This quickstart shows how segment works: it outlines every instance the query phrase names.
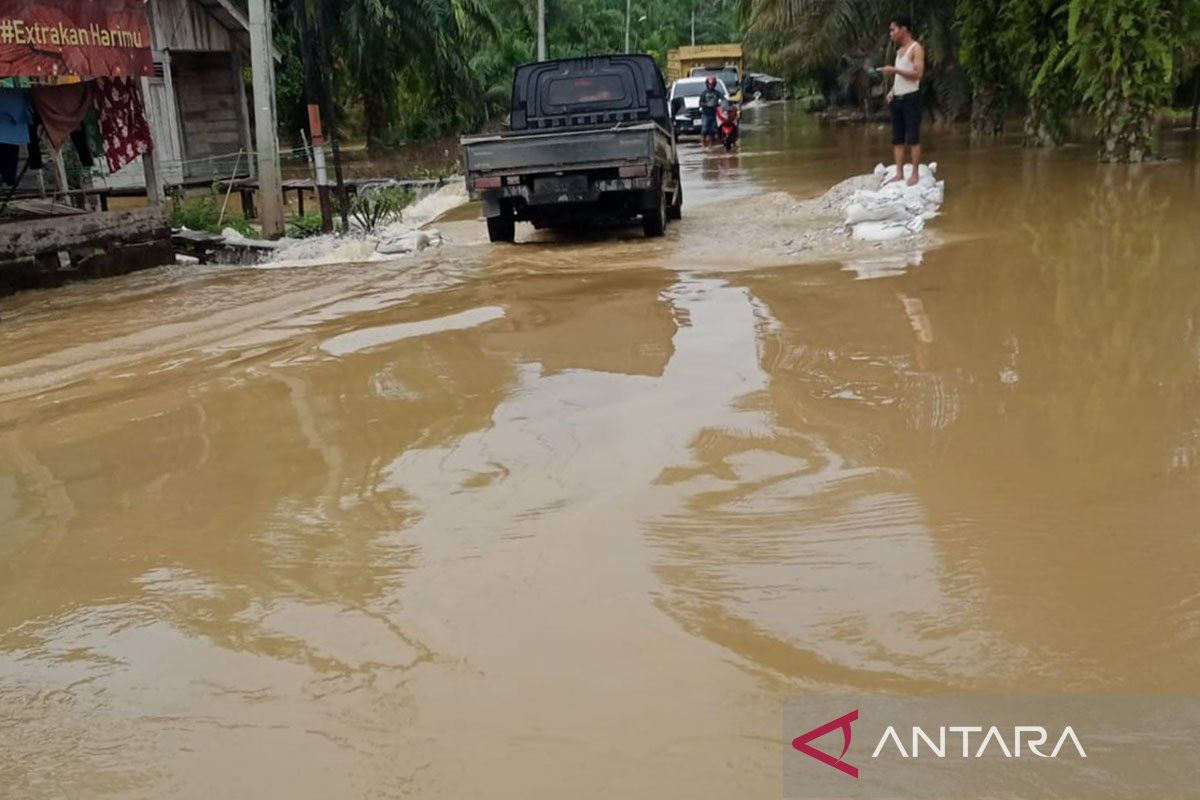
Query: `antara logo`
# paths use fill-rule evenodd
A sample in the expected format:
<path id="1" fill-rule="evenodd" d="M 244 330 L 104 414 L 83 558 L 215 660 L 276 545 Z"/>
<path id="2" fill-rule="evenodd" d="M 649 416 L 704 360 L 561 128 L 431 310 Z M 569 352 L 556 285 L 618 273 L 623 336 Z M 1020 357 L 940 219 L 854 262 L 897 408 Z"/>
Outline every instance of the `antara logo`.
<path id="1" fill-rule="evenodd" d="M 934 757 L 947 758 L 947 734 L 961 736 L 961 758 L 983 758 L 991 744 L 1006 758 L 1023 757 L 1022 743 L 1032 755 L 1042 758 L 1056 758 L 1069 741 L 1081 758 L 1087 757 L 1081 742 L 1071 726 L 1066 726 L 1049 755 L 1038 749 L 1047 743 L 1049 734 L 1046 728 L 1039 726 L 1014 726 L 1011 738 L 1013 745 L 1011 749 L 999 727 L 994 725 L 987 728 L 980 726 L 939 726 L 936 742 L 922 727 L 913 726 L 911 730 L 911 750 L 907 752 L 894 726 L 889 726 L 881 737 L 871 757 L 876 759 L 890 741 L 900 756 L 904 758 L 919 758 L 921 741 Z M 971 734 L 984 734 L 977 748 L 971 747 Z"/>
<path id="2" fill-rule="evenodd" d="M 889 754 L 884 749 L 893 750 L 902 758 L 919 758 L 924 755 L 940 758 L 959 755 L 963 758 L 983 758 L 992 750 L 994 755 L 1001 754 L 1006 758 L 1019 758 L 1029 754 L 1041 758 L 1056 758 L 1068 743 L 1081 758 L 1088 757 L 1072 726 L 1066 725 L 1049 754 L 1040 750 L 1049 740 L 1049 732 L 1043 726 L 1015 726 L 1007 739 L 998 726 L 939 726 L 934 736 L 919 726 L 911 726 L 910 748 L 906 749 L 905 744 L 895 726 L 889 725 L 880 737 L 871 755 L 872 760 Z M 859 720 L 859 709 L 854 710 L 796 737 L 791 743 L 794 749 L 855 779 L 859 777 L 859 769 L 845 760 L 852 738 L 852 724 Z M 814 747 L 811 743 L 836 730 L 842 732 L 842 750 L 836 757 Z M 948 747 L 947 737 L 961 739 L 961 749 Z M 981 737 L 973 747 L 972 734 Z"/>
<path id="3" fill-rule="evenodd" d="M 813 729 L 794 739 L 792 743 L 793 748 L 856 779 L 859 775 L 858 768 L 842 760 L 850 747 L 852 735 L 851 723 L 858 720 L 860 710 L 856 709 L 823 725 Z M 841 753 L 835 758 L 809 745 L 811 741 L 818 739 L 840 727 L 843 735 L 843 745 Z"/>

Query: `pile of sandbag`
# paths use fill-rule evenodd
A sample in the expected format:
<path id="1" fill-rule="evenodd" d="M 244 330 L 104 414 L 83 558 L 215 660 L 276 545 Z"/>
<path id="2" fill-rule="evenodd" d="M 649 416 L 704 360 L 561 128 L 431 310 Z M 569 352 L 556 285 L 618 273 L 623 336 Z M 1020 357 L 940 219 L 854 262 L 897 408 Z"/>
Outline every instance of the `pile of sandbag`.
<path id="1" fill-rule="evenodd" d="M 844 206 L 845 224 L 851 229 L 853 238 L 862 241 L 886 241 L 919 233 L 923 230 L 925 222 L 937 215 L 944 198 L 944 182 L 936 178 L 937 163 L 921 166 L 917 184 L 909 186 L 906 181 L 911 175 L 912 165 L 904 165 L 904 182 L 892 182 L 896 175 L 896 166 L 877 165 L 873 173 L 879 180 L 880 188 L 873 190 L 856 190 Z"/>
<path id="2" fill-rule="evenodd" d="M 418 230 L 398 231 L 393 228 L 385 231 L 376 248 L 377 254 L 393 255 L 419 252 L 429 247 L 440 247 L 443 243 L 443 237 L 437 229 L 425 230 Z"/>

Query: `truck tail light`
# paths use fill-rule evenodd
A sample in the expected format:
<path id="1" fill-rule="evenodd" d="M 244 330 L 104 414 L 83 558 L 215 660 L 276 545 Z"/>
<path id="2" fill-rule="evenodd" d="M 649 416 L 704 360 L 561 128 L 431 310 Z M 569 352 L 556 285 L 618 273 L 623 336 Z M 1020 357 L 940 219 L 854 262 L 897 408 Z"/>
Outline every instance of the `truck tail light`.
<path id="1" fill-rule="evenodd" d="M 648 167 L 643 164 L 641 165 L 623 166 L 619 168 L 619 176 L 623 178 L 629 178 L 646 177 L 648 174 Z"/>
<path id="2" fill-rule="evenodd" d="M 474 187 L 477 189 L 487 189 L 500 188 L 502 180 L 500 176 L 490 176 L 488 177 L 479 177 L 474 180 Z"/>

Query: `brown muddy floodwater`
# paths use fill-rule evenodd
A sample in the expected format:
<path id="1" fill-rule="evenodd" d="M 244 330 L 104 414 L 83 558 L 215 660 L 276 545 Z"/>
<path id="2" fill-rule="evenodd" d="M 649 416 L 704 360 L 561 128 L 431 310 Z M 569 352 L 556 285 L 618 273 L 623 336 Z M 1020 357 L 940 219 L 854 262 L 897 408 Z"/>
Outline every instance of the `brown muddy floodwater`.
<path id="1" fill-rule="evenodd" d="M 0 301 L 0 796 L 7 798 L 770 798 L 780 796 L 780 700 L 810 691 L 1183 693 L 1200 691 L 1200 178 L 1194 140 L 1168 135 L 1169 162 L 1135 169 L 1097 166 L 1086 147 L 1039 155 L 1009 144 L 973 146 L 957 132 L 934 131 L 928 147 L 949 187 L 935 247 L 886 263 L 759 263 L 730 246 L 753 220 L 754 196 L 783 190 L 804 198 L 872 167 L 887 143 L 881 129 L 823 130 L 784 105 L 755 112 L 740 155 L 686 154 L 688 214 L 661 242 L 642 241 L 636 229 L 489 247 L 471 208 L 440 224 L 450 244 L 415 260 L 288 269 L 172 268 Z"/>

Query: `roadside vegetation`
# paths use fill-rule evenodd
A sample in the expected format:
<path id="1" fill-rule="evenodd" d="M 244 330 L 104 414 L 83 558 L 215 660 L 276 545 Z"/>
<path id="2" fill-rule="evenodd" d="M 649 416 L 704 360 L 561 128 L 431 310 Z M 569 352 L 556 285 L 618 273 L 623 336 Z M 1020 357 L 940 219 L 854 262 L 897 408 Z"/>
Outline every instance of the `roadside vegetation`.
<path id="1" fill-rule="evenodd" d="M 740 0 L 739 10 L 746 20 L 747 43 L 762 65 L 791 77 L 816 77 L 824 89 L 866 109 L 879 104 L 883 92 L 868 70 L 893 57 L 885 31 L 890 14 L 910 13 L 927 53 L 927 99 L 942 118 L 969 119 L 973 132 L 986 136 L 1001 134 L 1012 119 L 1021 117 L 1025 144 L 1034 148 L 1063 145 L 1071 122 L 1082 122 L 1091 132 L 1103 161 L 1136 162 L 1154 156 L 1154 133 L 1160 118 L 1178 104 L 1195 108 L 1200 101 L 1200 0 L 915 0 L 897 5 L 870 0 Z"/>
<path id="2" fill-rule="evenodd" d="M 186 228 L 190 230 L 219 234 L 226 228 L 231 228 L 248 237 L 256 238 L 260 235 L 250 222 L 244 218 L 227 213 L 222 217 L 220 199 L 216 195 L 187 198 L 177 196 L 170 199 L 169 223 L 174 228 Z"/>
<path id="3" fill-rule="evenodd" d="M 1063 145 L 1071 128 L 1080 124 L 1090 132 L 1104 161 L 1139 161 L 1153 156 L 1156 125 L 1172 108 L 1195 109 L 1200 102 L 1200 0 L 910 0 L 900 4 L 868 0 L 632 0 L 630 18 L 631 47 L 665 62 L 667 50 L 692 41 L 693 11 L 696 43 L 744 41 L 754 66 L 786 77 L 793 87 L 815 90 L 836 104 L 858 108 L 865 116 L 880 111 L 884 89 L 872 69 L 893 57 L 886 34 L 888 16 L 901 11 L 913 16 L 928 59 L 926 103 L 942 119 L 965 120 L 981 136 L 995 136 L 1019 123 L 1028 147 Z M 512 70 L 535 57 L 537 0 L 275 0 L 276 34 L 283 59 L 277 69 L 281 135 L 297 145 L 306 123 L 306 77 L 322 86 L 321 104 L 342 140 L 364 142 L 372 153 L 499 124 L 506 110 Z M 547 0 L 549 55 L 561 58 L 624 49 L 626 0 Z"/>
<path id="4" fill-rule="evenodd" d="M 276 68 L 281 137 L 296 144 L 300 130 L 307 127 L 304 48 L 321 50 L 321 77 L 327 79 L 331 109 L 343 139 L 362 141 L 375 153 L 406 144 L 497 124 L 507 112 L 512 75 L 516 66 L 536 59 L 536 0 L 320 0 L 275 0 L 276 38 L 283 60 Z M 736 0 L 632 0 L 630 35 L 632 49 L 653 54 L 664 64 L 668 49 L 691 42 L 692 10 L 696 9 L 695 27 L 697 43 L 737 41 L 741 39 Z M 548 44 L 550 57 L 566 57 L 624 50 L 626 0 L 547 0 Z"/>

